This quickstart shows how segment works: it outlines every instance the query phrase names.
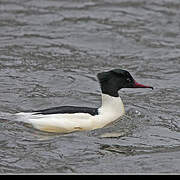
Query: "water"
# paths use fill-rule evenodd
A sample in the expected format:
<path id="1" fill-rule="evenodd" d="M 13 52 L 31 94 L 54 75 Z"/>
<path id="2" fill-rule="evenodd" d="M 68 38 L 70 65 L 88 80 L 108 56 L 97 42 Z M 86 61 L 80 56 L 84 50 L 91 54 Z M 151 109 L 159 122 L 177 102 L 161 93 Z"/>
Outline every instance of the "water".
<path id="1" fill-rule="evenodd" d="M 125 173 L 180 173 L 180 101 L 179 94 L 180 84 L 179 80 L 180 66 L 180 2 L 176 0 L 160 0 L 156 1 L 148 0 L 101 0 L 97 1 L 93 0 L 38 0 L 0 0 L 0 112 L 0 173 Z M 101 98 L 99 85 L 96 78 L 97 72 L 114 68 L 128 69 L 138 82 L 154 86 L 155 90 L 129 89 L 123 89 L 120 94 L 126 108 L 126 116 L 120 121 L 113 124 L 108 127 L 88 132 L 77 132 L 69 134 L 53 134 L 37 131 L 17 122 L 13 121 L 12 114 L 16 112 L 65 105 L 77 105 L 95 107 L 100 105 Z"/>

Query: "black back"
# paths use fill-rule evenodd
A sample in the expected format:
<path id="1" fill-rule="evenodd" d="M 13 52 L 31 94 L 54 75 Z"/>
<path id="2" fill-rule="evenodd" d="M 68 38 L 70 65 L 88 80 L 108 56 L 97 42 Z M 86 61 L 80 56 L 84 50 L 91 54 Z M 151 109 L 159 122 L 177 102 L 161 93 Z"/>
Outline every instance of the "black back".
<path id="1" fill-rule="evenodd" d="M 70 114 L 77 113 L 90 113 L 88 114 L 95 116 L 93 115 L 98 115 L 98 109 L 96 108 L 84 107 L 68 106 L 63 106 L 59 107 L 55 107 L 46 109 L 40 110 L 33 112 L 36 114 L 41 114 L 45 115 L 54 114 L 62 114 L 66 113 Z"/>

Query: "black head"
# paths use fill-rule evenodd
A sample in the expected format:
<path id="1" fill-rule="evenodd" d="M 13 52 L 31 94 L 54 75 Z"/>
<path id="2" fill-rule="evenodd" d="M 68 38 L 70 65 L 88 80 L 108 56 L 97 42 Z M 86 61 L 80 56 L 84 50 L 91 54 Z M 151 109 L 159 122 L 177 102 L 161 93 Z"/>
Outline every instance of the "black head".
<path id="1" fill-rule="evenodd" d="M 118 97 L 118 91 L 122 88 L 153 88 L 149 86 L 145 86 L 136 82 L 128 71 L 120 69 L 113 69 L 113 70 L 105 72 L 100 73 L 99 72 L 97 76 L 101 86 L 102 93 L 107 94 L 111 96 Z"/>

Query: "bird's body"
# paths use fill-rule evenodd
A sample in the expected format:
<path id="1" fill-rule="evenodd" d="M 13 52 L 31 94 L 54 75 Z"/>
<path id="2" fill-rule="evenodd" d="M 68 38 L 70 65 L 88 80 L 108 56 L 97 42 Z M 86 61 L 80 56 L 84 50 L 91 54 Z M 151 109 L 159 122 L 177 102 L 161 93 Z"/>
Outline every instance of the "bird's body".
<path id="1" fill-rule="evenodd" d="M 128 72 L 124 70 L 119 69 L 115 69 L 107 72 L 103 72 L 98 74 L 98 79 L 100 83 L 102 92 L 102 105 L 98 108 L 83 107 L 67 106 L 63 106 L 41 110 L 30 112 L 23 112 L 17 113 L 17 120 L 30 124 L 36 129 L 43 131 L 50 132 L 68 133 L 76 131 L 92 130 L 96 129 L 101 128 L 115 121 L 125 114 L 124 106 L 122 101 L 118 94 L 118 90 L 122 88 L 151 88 L 153 87 L 143 85 L 136 82 Z"/>
<path id="2" fill-rule="evenodd" d="M 91 130 L 104 127 L 124 115 L 125 112 L 123 103 L 120 97 L 112 97 L 108 95 L 104 94 L 102 94 L 102 106 L 99 108 L 87 108 L 79 107 L 81 108 L 75 107 L 71 107 L 71 109 L 76 109 L 72 112 L 68 112 L 64 113 L 64 109 L 68 109 L 68 107 L 67 106 L 60 108 L 62 107 L 48 109 L 43 111 L 42 113 L 38 111 L 39 112 L 22 112 L 17 114 L 20 121 L 22 121 L 32 125 L 35 128 L 43 131 L 52 132 L 66 133 L 76 131 Z M 57 113 L 48 113 L 51 111 L 55 111 Z M 93 111 L 98 113 L 93 114 L 88 112 L 93 112 Z M 85 111 L 85 110 L 90 110 L 86 112 Z M 81 110 L 82 110 L 82 112 L 78 112 Z M 59 112 L 58 114 L 58 110 L 59 108 Z M 76 110 L 78 111 L 76 112 L 74 111 Z"/>

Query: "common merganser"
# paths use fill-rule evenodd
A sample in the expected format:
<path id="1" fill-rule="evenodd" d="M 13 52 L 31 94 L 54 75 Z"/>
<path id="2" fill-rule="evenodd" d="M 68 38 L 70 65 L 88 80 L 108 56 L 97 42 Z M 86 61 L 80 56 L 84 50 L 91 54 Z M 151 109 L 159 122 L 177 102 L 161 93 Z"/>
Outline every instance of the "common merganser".
<path id="1" fill-rule="evenodd" d="M 125 114 L 124 106 L 122 101 L 119 96 L 118 91 L 123 88 L 149 88 L 153 89 L 153 87 L 140 84 L 135 81 L 128 71 L 120 69 L 115 69 L 105 72 L 98 73 L 97 75 L 100 85 L 102 93 L 102 104 L 100 108 L 85 107 L 67 106 L 63 106 L 46 109 L 29 112 L 23 112 L 17 113 L 17 120 L 30 124 L 36 129 L 43 131 L 49 132 L 64 133 L 68 133 L 76 131 L 92 130 L 102 128 L 107 125 L 117 120 Z"/>

